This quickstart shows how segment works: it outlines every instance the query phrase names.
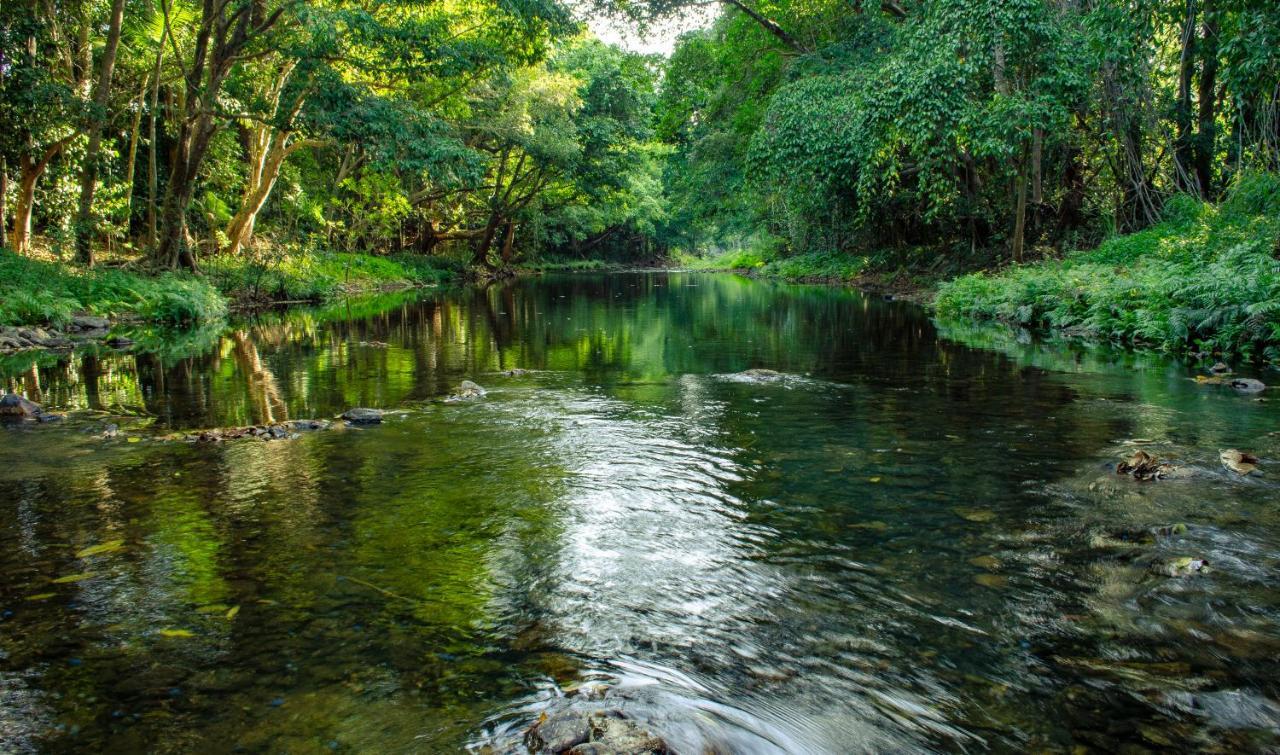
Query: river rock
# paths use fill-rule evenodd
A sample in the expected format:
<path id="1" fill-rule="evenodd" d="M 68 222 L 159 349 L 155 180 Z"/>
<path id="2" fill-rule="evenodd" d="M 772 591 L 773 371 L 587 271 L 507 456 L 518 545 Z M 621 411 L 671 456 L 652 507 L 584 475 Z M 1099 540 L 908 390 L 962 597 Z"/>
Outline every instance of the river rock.
<path id="1" fill-rule="evenodd" d="M 583 711 L 568 709 L 554 714 L 542 720 L 527 731 L 524 738 L 525 745 L 532 751 L 537 752 L 563 753 L 587 741 L 591 731 L 590 723 Z"/>
<path id="2" fill-rule="evenodd" d="M 1266 389 L 1266 385 L 1258 380 L 1250 378 L 1235 378 L 1229 381 L 1229 385 L 1238 392 L 1250 394 L 1262 392 Z"/>
<path id="3" fill-rule="evenodd" d="M 1182 557 L 1153 562 L 1149 568 L 1152 573 L 1170 577 L 1187 577 L 1209 572 L 1209 564 L 1204 558 Z"/>
<path id="4" fill-rule="evenodd" d="M 36 403 L 16 394 L 5 394 L 0 400 L 0 417 L 35 418 L 42 414 L 42 408 Z"/>
<path id="5" fill-rule="evenodd" d="M 379 409 L 357 407 L 348 410 L 341 415 L 341 419 L 353 424 L 377 424 L 382 422 L 384 412 Z"/>
<path id="6" fill-rule="evenodd" d="M 1218 362 L 1210 368 L 1210 372 L 1220 375 L 1228 374 L 1232 371 L 1229 366 L 1222 362 Z"/>
<path id="7" fill-rule="evenodd" d="M 81 331 L 104 330 L 110 327 L 110 321 L 106 318 L 89 315 L 77 315 L 72 318 L 68 330 Z"/>
<path id="8" fill-rule="evenodd" d="M 33 327 L 27 328 L 19 328 L 17 332 L 19 337 L 27 341 L 32 345 L 42 345 L 51 338 L 49 333 L 41 328 Z"/>
<path id="9" fill-rule="evenodd" d="M 527 730 L 523 742 L 529 751 L 543 755 L 663 755 L 671 755 L 665 741 L 624 716 L 622 712 L 615 710 L 598 710 L 590 712 L 572 707 L 547 716 Z"/>
<path id="10" fill-rule="evenodd" d="M 472 400 L 480 398 L 486 395 L 487 391 L 477 384 L 469 380 L 463 380 L 460 384 L 456 392 L 446 398 L 446 402 L 455 402 Z"/>

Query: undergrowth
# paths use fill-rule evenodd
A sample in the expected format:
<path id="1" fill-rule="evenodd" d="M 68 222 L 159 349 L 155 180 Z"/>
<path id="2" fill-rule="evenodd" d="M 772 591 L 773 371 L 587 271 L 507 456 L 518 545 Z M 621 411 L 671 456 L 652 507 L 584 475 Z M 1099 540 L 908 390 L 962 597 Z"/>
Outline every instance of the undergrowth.
<path id="1" fill-rule="evenodd" d="M 0 325 L 32 324 L 65 325 L 75 313 L 86 312 L 107 317 L 130 316 L 153 322 L 187 325 L 221 320 L 227 311 L 226 299 L 207 281 L 189 274 L 168 273 L 152 276 L 116 269 L 83 270 L 60 263 L 21 257 L 7 250 L 0 250 Z"/>
<path id="2" fill-rule="evenodd" d="M 296 252 L 285 255 L 257 258 L 247 256 L 211 258 L 204 263 L 206 273 L 215 286 L 233 298 L 262 301 L 297 301 L 322 302 L 345 292 L 440 283 L 456 277 L 462 273 L 462 264 L 448 258 L 406 254 L 382 257 L 348 253 Z"/>
<path id="3" fill-rule="evenodd" d="M 1036 329 L 1049 329 L 1174 352 L 1203 351 L 1280 360 L 1280 176 L 1254 175 L 1241 180 L 1222 204 L 1214 206 L 1179 195 L 1168 202 L 1164 221 L 1146 231 L 1109 239 L 1095 249 L 1069 254 L 1064 259 L 963 276 L 941 287 L 935 303 L 940 315 L 1000 320 Z"/>
<path id="4" fill-rule="evenodd" d="M 704 257 L 677 254 L 673 262 L 682 267 L 694 270 L 731 270 L 748 271 L 764 277 L 773 277 L 788 280 L 852 280 L 867 269 L 868 258 L 833 252 L 821 252 L 792 256 L 785 256 L 766 249 L 749 248 L 727 251 L 713 257 Z"/>

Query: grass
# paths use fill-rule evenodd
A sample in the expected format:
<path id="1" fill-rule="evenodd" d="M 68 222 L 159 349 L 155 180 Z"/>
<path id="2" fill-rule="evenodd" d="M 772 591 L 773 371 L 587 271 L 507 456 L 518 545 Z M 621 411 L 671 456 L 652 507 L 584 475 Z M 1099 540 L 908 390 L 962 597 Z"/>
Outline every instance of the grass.
<path id="1" fill-rule="evenodd" d="M 611 263 L 596 259 L 573 259 L 550 257 L 520 262 L 516 267 L 522 273 L 577 272 L 601 271 L 614 267 Z"/>
<path id="2" fill-rule="evenodd" d="M 963 276 L 941 286 L 935 302 L 939 316 L 999 320 L 1041 330 L 1049 330 L 1174 352 L 1204 351 L 1276 360 L 1280 358 L 1280 176 L 1256 175 L 1241 180 L 1225 201 L 1216 207 L 1180 195 L 1167 204 L 1165 221 L 1143 232 L 1111 238 L 1093 250 L 1072 253 L 1062 259 Z"/>
<path id="3" fill-rule="evenodd" d="M 868 258 L 833 252 L 825 252 L 791 256 L 781 256 L 773 252 L 750 248 L 741 250 L 727 251 L 713 257 L 702 257 L 677 254 L 673 262 L 684 268 L 696 270 L 744 270 L 760 276 L 797 281 L 815 280 L 838 281 L 849 281 L 861 275 L 868 268 Z"/>
<path id="4" fill-rule="evenodd" d="M 383 257 L 348 253 L 292 252 L 287 254 L 262 258 L 242 257 L 218 257 L 207 260 L 204 266 L 209 280 L 220 290 L 234 299 L 253 301 L 297 301 L 324 302 L 344 293 L 443 283 L 462 274 L 463 264 L 447 258 L 405 254 Z"/>

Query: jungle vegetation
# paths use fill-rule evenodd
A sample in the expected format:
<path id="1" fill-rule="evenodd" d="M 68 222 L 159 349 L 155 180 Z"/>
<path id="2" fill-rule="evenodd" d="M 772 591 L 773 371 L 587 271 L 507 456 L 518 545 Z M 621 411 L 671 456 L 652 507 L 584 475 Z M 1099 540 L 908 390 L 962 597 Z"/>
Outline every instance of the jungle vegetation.
<path id="1" fill-rule="evenodd" d="M 1280 15 L 1272 0 L 724 0 L 710 26 L 682 35 L 668 57 L 638 55 L 596 40 L 578 18 L 606 14 L 643 28 L 705 5 L 693 0 L 597 0 L 572 6 L 558 0 L 458 0 L 431 4 L 396 0 L 15 0 L 0 11 L 0 245 L 79 276 L 96 264 L 200 276 L 197 283 L 274 298 L 318 297 L 341 288 L 353 268 L 369 270 L 373 280 L 433 280 L 471 268 L 484 275 L 556 261 L 675 259 L 694 266 L 749 267 L 787 277 L 848 278 L 877 270 L 942 279 L 970 271 L 996 271 L 943 287 L 940 305 L 946 313 L 1060 327 L 1174 349 L 1212 348 L 1271 353 L 1280 337 L 1276 214 L 1280 164 Z"/>

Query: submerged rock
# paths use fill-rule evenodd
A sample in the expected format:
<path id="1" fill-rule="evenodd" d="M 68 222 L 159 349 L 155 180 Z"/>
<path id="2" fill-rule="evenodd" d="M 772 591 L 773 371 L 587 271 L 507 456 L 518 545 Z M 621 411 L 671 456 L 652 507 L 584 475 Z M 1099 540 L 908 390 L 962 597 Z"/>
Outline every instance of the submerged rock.
<path id="1" fill-rule="evenodd" d="M 1139 481 L 1149 481 L 1163 479 L 1168 476 L 1175 470 L 1174 466 L 1158 459 L 1145 451 L 1139 450 L 1126 460 L 1117 465 L 1117 474 L 1124 475 L 1130 475 Z"/>
<path id="2" fill-rule="evenodd" d="M 1186 557 L 1180 557 L 1151 563 L 1150 572 L 1169 577 L 1186 577 L 1209 572 L 1209 566 L 1208 561 L 1202 558 Z"/>
<path id="3" fill-rule="evenodd" d="M 384 415 L 384 410 L 360 407 L 349 409 L 340 416 L 340 418 L 352 424 L 376 424 L 381 423 Z"/>
<path id="4" fill-rule="evenodd" d="M 300 437 L 299 431 L 317 431 L 331 429 L 334 423 L 322 420 L 295 420 L 275 424 L 211 429 L 183 435 L 179 438 L 188 442 L 202 443 L 244 439 L 273 440 L 291 440 Z M 114 437 L 119 430 L 111 431 L 115 426 L 111 424 L 103 437 Z"/>
<path id="5" fill-rule="evenodd" d="M 529 375 L 530 370 L 519 368 L 515 368 L 504 371 L 503 374 L 508 377 L 519 377 Z"/>
<path id="6" fill-rule="evenodd" d="M 527 730 L 524 736 L 524 743 L 529 751 L 543 755 L 674 755 L 663 739 L 630 720 L 620 711 L 611 709 L 588 711 L 572 707 L 544 717 Z"/>
<path id="7" fill-rule="evenodd" d="M 1238 392 L 1250 394 L 1255 393 L 1260 393 L 1266 389 L 1266 385 L 1260 381 L 1252 378 L 1236 378 L 1229 381 L 1229 385 Z"/>

